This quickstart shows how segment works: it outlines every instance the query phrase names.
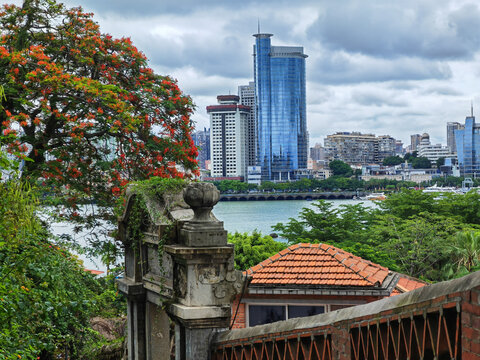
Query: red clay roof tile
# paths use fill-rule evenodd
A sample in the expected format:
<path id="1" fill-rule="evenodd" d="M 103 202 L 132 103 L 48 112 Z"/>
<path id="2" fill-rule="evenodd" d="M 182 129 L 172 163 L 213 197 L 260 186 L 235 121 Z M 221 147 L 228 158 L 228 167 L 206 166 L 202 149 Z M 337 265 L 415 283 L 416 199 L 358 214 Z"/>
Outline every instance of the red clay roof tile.
<path id="1" fill-rule="evenodd" d="M 377 282 L 381 284 L 389 274 L 389 269 L 360 258 L 330 245 L 301 243 L 293 245 L 248 270 L 252 273 L 252 284 L 261 284 L 265 285 L 272 284 L 322 285 L 339 286 L 374 286 Z"/>
<path id="2" fill-rule="evenodd" d="M 399 274 L 400 278 L 394 289 L 390 295 L 390 296 L 394 296 L 405 292 L 411 291 L 424 286 L 428 285 L 427 283 L 422 281 L 418 279 L 412 278 L 402 274 Z"/>

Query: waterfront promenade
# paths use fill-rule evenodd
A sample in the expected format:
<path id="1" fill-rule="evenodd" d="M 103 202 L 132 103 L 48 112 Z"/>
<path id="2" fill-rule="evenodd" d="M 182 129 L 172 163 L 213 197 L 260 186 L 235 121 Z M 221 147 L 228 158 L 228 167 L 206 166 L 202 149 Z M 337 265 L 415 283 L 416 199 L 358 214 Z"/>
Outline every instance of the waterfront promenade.
<path id="1" fill-rule="evenodd" d="M 295 192 L 286 193 L 288 192 L 265 193 L 261 192 L 255 193 L 233 194 L 220 194 L 220 201 L 254 201 L 277 200 L 312 200 L 325 199 L 329 200 L 344 199 L 353 199 L 354 197 L 365 196 L 365 191 L 342 191 L 340 192 L 301 192 L 293 193 Z"/>

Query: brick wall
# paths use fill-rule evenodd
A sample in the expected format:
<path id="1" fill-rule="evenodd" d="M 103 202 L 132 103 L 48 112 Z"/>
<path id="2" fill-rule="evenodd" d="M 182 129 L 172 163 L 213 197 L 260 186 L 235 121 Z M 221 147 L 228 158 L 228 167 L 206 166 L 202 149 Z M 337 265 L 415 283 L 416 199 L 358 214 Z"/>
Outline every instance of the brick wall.
<path id="1" fill-rule="evenodd" d="M 469 360 L 480 360 L 480 287 L 464 295 L 464 300 L 462 304 L 462 314 L 461 318 L 462 328 L 462 359 Z"/>
<path id="2" fill-rule="evenodd" d="M 212 359 L 234 359 L 243 354 L 240 358 L 248 360 L 255 358 L 252 354 L 270 354 L 268 358 L 283 358 L 285 352 L 299 354 L 298 349 L 304 354 L 317 353 L 316 357 L 307 358 L 354 360 L 369 358 L 376 352 L 376 359 L 395 358 L 425 358 L 480 360 L 480 271 L 461 278 L 425 287 L 406 293 L 374 302 L 314 316 L 278 322 L 259 326 L 228 331 L 218 334 L 212 345 Z M 241 317 L 245 318 L 245 312 L 243 308 Z M 259 359 L 265 359 L 263 355 Z"/>
<path id="3" fill-rule="evenodd" d="M 244 303 L 239 303 L 239 297 L 237 297 L 232 304 L 232 321 L 234 321 L 232 328 L 232 329 L 236 329 L 245 328 L 246 326 L 246 320 L 245 307 L 246 307 Z"/>

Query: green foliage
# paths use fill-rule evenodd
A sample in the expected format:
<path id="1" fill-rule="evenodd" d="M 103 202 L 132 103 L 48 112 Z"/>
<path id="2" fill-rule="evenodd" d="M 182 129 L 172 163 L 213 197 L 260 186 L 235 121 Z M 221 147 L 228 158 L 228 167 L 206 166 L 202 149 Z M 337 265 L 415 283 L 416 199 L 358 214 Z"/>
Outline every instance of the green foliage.
<path id="1" fill-rule="evenodd" d="M 121 194 L 124 186 L 130 182 L 153 177 L 191 177 L 198 173 L 196 157 L 198 153 L 191 137 L 193 124 L 190 118 L 194 107 L 190 97 L 182 93 L 174 79 L 156 74 L 149 66 L 147 58 L 126 38 L 117 39 L 101 32 L 91 13 L 86 13 L 80 8 L 70 9 L 54 0 L 25 0 L 22 6 L 4 5 L 0 7 L 0 77 L 1 81 L 0 134 L 0 146 L 19 159 L 32 158 L 23 169 L 22 177 L 31 183 L 40 184 L 62 205 L 55 207 L 59 215 L 91 231 L 90 244 L 96 254 L 106 251 L 106 259 L 111 258 L 115 243 L 110 242 L 108 225 L 117 225 L 112 206 Z M 8 166 L 4 156 L 0 154 L 0 167 Z M 96 204 L 83 212 L 79 204 Z"/>
<path id="2" fill-rule="evenodd" d="M 235 268 L 239 270 L 246 270 L 251 267 L 256 265 L 262 261 L 274 255 L 280 251 L 286 248 L 286 244 L 274 240 L 269 236 L 262 236 L 259 232 L 255 231 L 251 234 L 243 233 L 228 234 L 228 242 L 235 246 Z"/>
<path id="3" fill-rule="evenodd" d="M 383 161 L 383 165 L 386 166 L 392 166 L 402 164 L 404 161 L 405 160 L 398 156 L 387 156 Z"/>
<path id="4" fill-rule="evenodd" d="M 431 281 L 438 281 L 461 275 L 480 268 L 479 254 L 480 234 L 480 195 L 473 191 L 464 195 L 452 194 L 444 194 L 440 196 L 419 191 L 405 189 L 400 192 L 389 195 L 385 201 L 379 202 L 377 209 L 364 208 L 359 205 L 346 205 L 335 208 L 329 203 L 322 201 L 315 203 L 315 208 L 311 209 L 306 208 L 302 209 L 297 219 L 291 219 L 285 224 L 277 224 L 274 228 L 282 236 L 287 238 L 290 244 L 301 242 L 328 243 L 366 259 L 403 273 Z"/>
<path id="5" fill-rule="evenodd" d="M 451 254 L 453 258 L 453 264 L 457 271 L 461 273 L 466 273 L 480 269 L 480 232 L 476 231 L 466 231 L 457 234 L 457 236 L 453 244 L 450 244 Z"/>
<path id="6" fill-rule="evenodd" d="M 235 180 L 223 180 L 221 181 L 215 181 L 213 182 L 214 184 L 221 193 L 231 192 L 238 193 L 244 193 L 248 191 L 248 190 L 252 188 L 256 188 L 256 185 L 252 184 L 249 184 L 241 181 Z"/>
<path id="7" fill-rule="evenodd" d="M 445 157 L 441 157 L 437 159 L 436 163 L 436 167 L 439 168 L 445 164 Z"/>
<path id="8" fill-rule="evenodd" d="M 406 153 L 404 156 L 404 160 L 410 161 L 417 157 L 418 152 L 416 151 L 415 151 L 411 153 Z"/>
<path id="9" fill-rule="evenodd" d="M 404 189 L 400 192 L 389 195 L 386 200 L 382 201 L 378 205 L 384 213 L 393 215 L 394 216 L 405 219 L 419 215 L 421 213 L 434 211 L 435 205 L 435 194 L 422 192 L 422 191 Z"/>
<path id="10" fill-rule="evenodd" d="M 72 358 L 78 358 L 82 351 L 82 344 L 96 334 L 89 330 L 89 320 L 96 307 L 95 299 L 102 289 L 92 275 L 84 271 L 78 260 L 66 251 L 49 241 L 49 234 L 36 216 L 37 201 L 32 190 L 26 185 L 10 182 L 0 184 L 0 270 L 0 359 L 25 359 L 50 358 L 68 352 Z"/>
<path id="11" fill-rule="evenodd" d="M 465 224 L 451 217 L 436 214 L 436 213 L 423 212 L 408 218 L 403 218 L 388 214 L 378 216 L 370 232 L 372 240 L 384 251 L 389 254 L 390 259 L 396 264 L 394 269 L 414 277 L 421 277 L 433 281 L 445 280 L 443 269 L 449 262 L 448 247 L 458 232 L 465 228 Z"/>
<path id="12" fill-rule="evenodd" d="M 314 209 L 305 208 L 301 210 L 298 219 L 291 218 L 287 224 L 278 223 L 272 228 L 279 232 L 280 236 L 287 238 L 289 244 L 293 244 L 302 242 L 315 243 L 323 243 L 330 244 L 348 251 L 368 260 L 385 265 L 390 267 L 394 265 L 389 259 L 389 254 L 376 248 L 377 244 L 370 239 L 369 234 L 369 228 L 375 217 L 375 211 L 365 208 L 361 204 L 351 205 L 342 205 L 335 209 L 332 204 L 324 200 L 320 200 L 314 203 L 315 207 Z"/>
<path id="13" fill-rule="evenodd" d="M 431 161 L 428 158 L 424 157 L 415 157 L 412 161 L 412 167 L 415 169 L 428 169 L 432 167 Z"/>
<path id="14" fill-rule="evenodd" d="M 329 163 L 329 168 L 332 170 L 334 175 L 348 177 L 352 175 L 353 171 L 351 167 L 346 163 L 340 160 L 334 160 Z"/>
<path id="15" fill-rule="evenodd" d="M 213 182 L 221 193 L 246 193 L 250 190 L 273 192 L 279 191 L 284 192 L 299 191 L 303 192 L 320 191 L 347 191 L 366 190 L 389 189 L 396 190 L 418 186 L 415 182 L 407 181 L 401 181 L 385 179 L 371 179 L 367 182 L 350 177 L 338 176 L 334 175 L 324 180 L 303 178 L 303 179 L 296 181 L 280 183 L 276 183 L 268 181 L 263 182 L 260 186 L 253 184 L 248 184 L 238 181 L 226 180 Z M 453 178 L 461 185 L 462 178 Z"/>

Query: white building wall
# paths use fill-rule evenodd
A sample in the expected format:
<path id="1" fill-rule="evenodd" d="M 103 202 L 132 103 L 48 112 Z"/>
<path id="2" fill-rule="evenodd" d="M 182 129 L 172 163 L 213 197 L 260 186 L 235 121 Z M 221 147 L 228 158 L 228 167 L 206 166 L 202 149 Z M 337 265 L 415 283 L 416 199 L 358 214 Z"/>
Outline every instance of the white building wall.
<path id="1" fill-rule="evenodd" d="M 210 112 L 211 143 L 211 148 L 212 170 L 211 175 L 214 177 L 236 177 L 241 176 L 246 177 L 246 131 L 247 113 L 238 110 L 234 112 Z M 225 159 L 223 158 L 224 148 L 225 146 Z M 225 123 L 223 128 L 222 122 L 224 118 Z"/>
<path id="2" fill-rule="evenodd" d="M 435 166 L 436 161 L 440 158 L 444 157 L 444 158 L 453 156 L 452 155 L 452 154 L 449 147 L 444 147 L 439 144 L 435 144 L 437 145 L 419 145 L 417 149 L 418 149 L 418 157 L 424 157 L 428 158 Z"/>

